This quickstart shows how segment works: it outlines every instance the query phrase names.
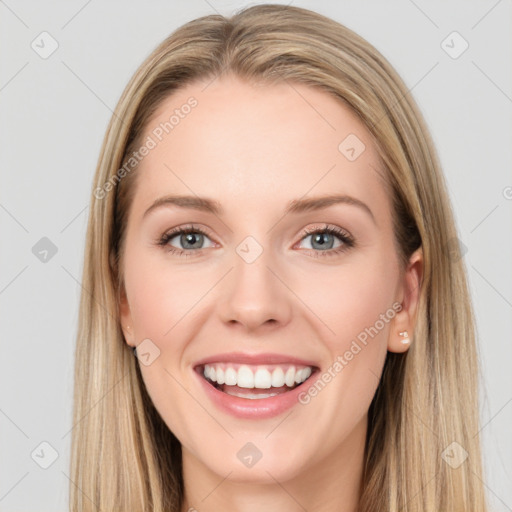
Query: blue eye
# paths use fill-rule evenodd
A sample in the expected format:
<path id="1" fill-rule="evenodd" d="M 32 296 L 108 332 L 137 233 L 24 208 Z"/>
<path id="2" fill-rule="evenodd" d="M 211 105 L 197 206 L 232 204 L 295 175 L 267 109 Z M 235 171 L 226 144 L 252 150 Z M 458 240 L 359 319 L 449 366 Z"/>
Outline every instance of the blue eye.
<path id="1" fill-rule="evenodd" d="M 313 230 L 306 230 L 307 235 L 301 239 L 305 240 L 311 237 L 310 246 L 305 249 L 312 249 L 316 253 L 315 256 L 329 256 L 336 255 L 354 246 L 355 244 L 354 239 L 345 231 L 333 226 L 326 226 L 323 228 L 317 228 Z"/>
<path id="2" fill-rule="evenodd" d="M 165 246 L 169 252 L 178 253 L 181 255 L 184 253 L 205 248 L 203 245 L 207 236 L 205 232 L 198 228 L 188 227 L 186 228 L 180 228 L 163 235 L 159 242 L 159 245 Z M 177 239 L 182 248 L 176 247 L 170 243 L 173 239 Z M 211 243 L 208 247 L 214 246 Z"/>
<path id="3" fill-rule="evenodd" d="M 166 251 L 179 256 L 191 256 L 196 254 L 203 249 L 214 246 L 206 232 L 200 228 L 192 226 L 187 226 L 174 229 L 169 232 L 164 234 L 157 242 L 158 245 L 163 247 Z M 325 225 L 325 227 L 312 230 L 305 230 L 306 235 L 301 238 L 301 242 L 311 237 L 310 246 L 305 248 L 312 253 L 315 257 L 332 256 L 336 255 L 347 250 L 355 245 L 354 239 L 346 232 L 338 227 Z M 180 246 L 178 247 L 170 242 L 176 239 Z M 205 241 L 210 244 L 205 246 Z"/>
<path id="4" fill-rule="evenodd" d="M 323 250 L 333 249 L 337 241 L 338 243 L 337 247 L 341 245 L 339 238 L 335 235 L 326 231 L 322 231 L 307 235 L 303 240 L 306 240 L 307 238 L 311 238 L 310 246 L 312 246 L 308 248 Z"/>

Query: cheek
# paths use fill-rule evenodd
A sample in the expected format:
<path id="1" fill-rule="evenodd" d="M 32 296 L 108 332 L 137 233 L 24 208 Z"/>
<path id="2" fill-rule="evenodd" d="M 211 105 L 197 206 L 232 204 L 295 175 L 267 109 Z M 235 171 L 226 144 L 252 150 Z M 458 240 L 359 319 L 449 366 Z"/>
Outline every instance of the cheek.
<path id="1" fill-rule="evenodd" d="M 190 428 L 189 418 L 204 418 L 205 413 L 196 403 L 185 390 L 189 385 L 182 371 L 183 354 L 186 348 L 187 342 L 193 334 L 191 326 L 195 310 L 193 306 L 205 292 L 197 288 L 205 278 L 190 272 L 183 272 L 167 263 L 164 256 L 133 248 L 126 262 L 126 284 L 137 345 L 149 338 L 158 348 L 158 356 L 148 365 L 139 362 L 141 374 L 147 391 L 153 404 L 170 429 L 181 439 Z M 191 415 L 172 414 L 177 410 L 188 410 Z"/>
<path id="2" fill-rule="evenodd" d="M 331 351 L 338 353 L 342 350 L 346 350 L 348 345 L 361 334 L 360 339 L 364 337 L 365 331 L 375 326 L 378 334 L 372 329 L 373 338 L 386 339 L 390 321 L 394 316 L 393 306 L 398 276 L 398 269 L 392 258 L 387 259 L 372 258 L 362 258 L 352 264 L 343 265 L 338 268 L 320 268 L 314 272 L 314 278 L 296 280 L 296 292 L 312 310 L 325 327 L 326 340 L 330 339 Z"/>
<path id="3" fill-rule="evenodd" d="M 130 308 L 137 336 L 141 338 L 149 338 L 162 341 L 170 336 L 170 332 L 180 321 L 193 307 L 204 293 L 203 289 L 207 283 L 197 274 L 192 271 L 184 271 L 166 263 L 164 255 L 147 255 L 133 250 L 131 260 L 127 261 L 126 272 L 126 282 L 127 290 L 130 300 Z"/>
<path id="4" fill-rule="evenodd" d="M 329 357 L 318 379 L 300 398 L 308 411 L 306 422 L 311 418 L 320 419 L 333 428 L 324 434 L 325 446 L 332 446 L 349 433 L 367 412 L 377 388 L 387 353 L 387 340 L 390 326 L 395 314 L 393 307 L 398 271 L 392 259 L 382 258 L 351 265 L 334 272 L 316 273 L 314 281 L 315 287 L 311 288 L 308 297 L 308 305 L 321 317 L 321 321 L 334 332 L 324 336 L 323 340 L 328 349 Z M 335 408 L 327 405 L 336 404 Z M 298 293 L 305 293 L 305 289 Z M 310 428 L 315 428 L 313 423 Z"/>

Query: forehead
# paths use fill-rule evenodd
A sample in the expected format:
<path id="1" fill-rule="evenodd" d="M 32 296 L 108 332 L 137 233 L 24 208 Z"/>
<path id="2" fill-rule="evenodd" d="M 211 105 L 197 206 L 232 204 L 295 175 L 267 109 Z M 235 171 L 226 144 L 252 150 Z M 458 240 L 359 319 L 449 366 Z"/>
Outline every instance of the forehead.
<path id="1" fill-rule="evenodd" d="M 268 208 L 305 196 L 314 196 L 337 193 L 351 194 L 380 208 L 388 207 L 378 155 L 368 131 L 357 115 L 339 100 L 326 92 L 303 84 L 282 83 L 274 85 L 258 85 L 232 77 L 221 77 L 210 83 L 202 82 L 193 83 L 167 97 L 160 105 L 145 127 L 142 141 L 152 141 L 152 148 L 142 160 L 137 170 L 139 176 L 133 209 L 141 209 L 166 193 L 205 196 L 217 199 L 229 208 L 260 213 L 263 198 Z"/>

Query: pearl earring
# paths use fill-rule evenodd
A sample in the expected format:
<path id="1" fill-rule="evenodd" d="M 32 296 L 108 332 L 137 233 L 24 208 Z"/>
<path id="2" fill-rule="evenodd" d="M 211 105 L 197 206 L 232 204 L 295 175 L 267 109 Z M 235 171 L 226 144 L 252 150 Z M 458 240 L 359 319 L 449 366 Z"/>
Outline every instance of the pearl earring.
<path id="1" fill-rule="evenodd" d="M 403 339 L 401 340 L 403 344 L 406 344 L 410 343 L 410 338 L 409 340 L 408 332 L 406 331 L 402 332 L 399 332 L 400 336 L 403 336 Z"/>

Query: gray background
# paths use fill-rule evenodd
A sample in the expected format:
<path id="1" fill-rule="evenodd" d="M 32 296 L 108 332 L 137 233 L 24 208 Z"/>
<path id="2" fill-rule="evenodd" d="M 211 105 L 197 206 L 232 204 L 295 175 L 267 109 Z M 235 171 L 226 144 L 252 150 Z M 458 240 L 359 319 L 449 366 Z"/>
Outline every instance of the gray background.
<path id="1" fill-rule="evenodd" d="M 62 511 L 67 510 L 71 419 L 73 360 L 89 193 L 102 139 L 112 110 L 128 80 L 148 53 L 175 28 L 193 18 L 217 12 L 228 15 L 249 2 L 212 0 L 180 2 L 62 1 L 47 2 L 0 0 L 0 107 L 1 153 L 0 219 L 2 232 L 0 251 L 0 310 L 2 314 L 0 365 L 0 511 Z M 485 481 L 493 511 L 512 511 L 512 371 L 512 314 L 512 178 L 511 174 L 512 96 L 512 5 L 510 0 L 436 1 L 296 1 L 292 4 L 320 11 L 353 29 L 376 46 L 401 74 L 422 109 L 433 135 L 445 171 L 457 221 L 477 317 L 482 368 L 482 432 L 486 469 Z M 57 50 L 45 60 L 39 54 L 51 48 L 49 36 L 39 36 L 46 30 L 58 44 Z M 470 47 L 455 59 L 464 42 L 456 37 L 441 43 L 456 30 Z M 57 253 L 40 253 L 47 237 L 56 246 Z"/>

